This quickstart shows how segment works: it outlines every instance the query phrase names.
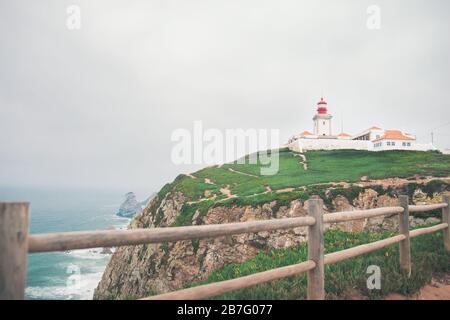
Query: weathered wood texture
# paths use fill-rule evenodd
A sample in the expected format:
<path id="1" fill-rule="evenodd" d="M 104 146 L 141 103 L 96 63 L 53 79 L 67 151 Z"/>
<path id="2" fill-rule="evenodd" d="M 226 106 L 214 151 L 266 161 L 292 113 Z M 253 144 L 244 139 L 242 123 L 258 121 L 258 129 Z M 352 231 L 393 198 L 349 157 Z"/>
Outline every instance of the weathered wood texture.
<path id="1" fill-rule="evenodd" d="M 371 218 L 379 216 L 397 214 L 402 213 L 404 209 L 401 207 L 383 207 L 385 208 L 380 208 L 364 210 L 359 210 L 338 212 L 334 213 L 324 214 L 323 219 L 323 223 L 335 223 L 348 221 L 366 218 Z"/>
<path id="2" fill-rule="evenodd" d="M 0 203 L 0 300 L 15 300 L 24 299 L 25 286 L 26 282 L 27 264 L 28 238 L 28 219 L 29 203 Z"/>
<path id="3" fill-rule="evenodd" d="M 314 269 L 308 271 L 307 296 L 308 300 L 325 300 L 324 279 L 324 246 L 323 215 L 323 200 L 317 197 L 314 197 L 309 199 L 307 203 L 309 216 L 314 218 L 316 222 L 314 225 L 309 226 L 308 231 L 308 260 L 314 261 L 316 265 Z"/>
<path id="4" fill-rule="evenodd" d="M 425 212 L 443 208 L 447 207 L 449 206 L 445 203 L 441 203 L 437 204 L 421 205 L 410 205 L 409 207 L 409 211 L 410 213 L 415 212 Z"/>
<path id="5" fill-rule="evenodd" d="M 444 230 L 449 227 L 447 226 L 450 225 L 446 223 L 442 223 L 431 227 L 423 228 L 418 229 L 410 231 L 410 238 L 416 237 L 422 235 L 433 233 L 442 230 Z"/>
<path id="6" fill-rule="evenodd" d="M 404 195 L 399 196 L 400 204 L 404 209 L 403 213 L 399 213 L 399 230 L 400 234 L 404 235 L 406 238 L 399 243 L 399 249 L 400 265 L 401 269 L 405 271 L 409 277 L 411 274 L 411 260 L 409 226 L 409 197 Z"/>
<path id="7" fill-rule="evenodd" d="M 399 242 L 405 239 L 405 235 L 399 235 L 392 237 L 378 241 L 367 244 L 362 245 L 332 253 L 325 255 L 324 260 L 325 265 L 336 263 L 340 261 L 346 260 L 363 254 L 378 250 L 385 247 Z"/>
<path id="8" fill-rule="evenodd" d="M 312 270 L 317 266 L 312 260 L 293 265 L 275 269 L 247 276 L 225 281 L 195 287 L 145 298 L 145 300 L 172 300 L 203 299 L 240 289 L 282 278 L 295 275 Z M 324 264 L 331 264 L 358 256 L 367 253 L 378 250 L 382 248 L 399 242 L 405 239 L 403 235 L 399 235 L 393 237 L 333 253 L 328 254 L 324 256 Z"/>
<path id="9" fill-rule="evenodd" d="M 442 209 L 442 222 L 444 223 L 448 223 L 449 227 L 443 231 L 444 244 L 447 251 L 450 251 L 450 204 L 449 196 L 447 196 L 449 195 L 443 196 L 443 201 L 447 206 Z"/>
<path id="10" fill-rule="evenodd" d="M 26 279 L 27 252 L 46 252 L 98 247 L 111 247 L 210 238 L 229 235 L 295 228 L 308 225 L 308 261 L 239 278 L 177 291 L 147 298 L 151 299 L 202 299 L 301 273 L 308 272 L 308 280 L 307 297 L 312 300 L 325 299 L 324 282 L 324 265 L 346 260 L 400 242 L 401 260 L 402 269 L 410 270 L 409 238 L 443 230 L 446 248 L 450 251 L 450 226 L 449 199 L 447 195 L 441 204 L 409 206 L 405 198 L 401 197 L 401 207 L 392 207 L 334 213 L 323 216 L 323 201 L 316 196 L 307 201 L 309 216 L 305 217 L 243 222 L 227 224 L 146 229 L 95 231 L 56 233 L 28 236 L 28 203 L 0 203 L 0 299 L 23 299 Z M 390 238 L 324 255 L 323 224 L 340 222 L 399 213 L 401 234 Z M 436 210 L 442 208 L 443 223 L 432 227 L 409 231 L 408 214 L 412 212 Z"/>
<path id="11" fill-rule="evenodd" d="M 39 252 L 62 251 L 77 249 L 100 247 L 110 247 L 179 241 L 219 237 L 220 236 L 259 232 L 264 231 L 279 230 L 312 225 L 316 222 L 313 217 L 299 217 L 295 218 L 290 218 L 243 222 L 223 224 L 195 226 L 173 227 L 149 229 L 117 230 L 74 232 L 57 233 L 37 235 L 33 235 L 29 237 L 29 252 Z"/>
<path id="12" fill-rule="evenodd" d="M 274 269 L 238 278 L 190 288 L 145 298 L 142 300 L 190 300 L 203 299 L 215 296 L 236 290 L 241 289 L 271 281 L 303 273 L 315 268 L 316 264 L 312 261 L 306 261 L 298 264 Z"/>
<path id="13" fill-rule="evenodd" d="M 313 225 L 315 220 L 311 217 L 301 217 L 297 218 L 291 218 L 255 221 L 215 225 L 195 226 L 170 228 L 145 229 L 123 230 L 106 230 L 58 233 L 35 235 L 29 235 L 29 253 L 40 252 L 62 251 L 87 248 L 100 247 L 111 247 L 176 241 L 197 239 L 212 238 L 220 236 L 265 231 L 278 230 Z M 366 210 L 359 210 L 327 214 L 323 216 L 324 223 L 333 223 L 392 214 L 397 214 L 403 212 L 403 208 L 399 207 L 389 207 Z M 421 209 L 426 209 L 430 206 L 436 209 L 436 206 L 440 208 L 446 207 L 446 204 L 439 204 L 439 205 L 420 206 Z"/>

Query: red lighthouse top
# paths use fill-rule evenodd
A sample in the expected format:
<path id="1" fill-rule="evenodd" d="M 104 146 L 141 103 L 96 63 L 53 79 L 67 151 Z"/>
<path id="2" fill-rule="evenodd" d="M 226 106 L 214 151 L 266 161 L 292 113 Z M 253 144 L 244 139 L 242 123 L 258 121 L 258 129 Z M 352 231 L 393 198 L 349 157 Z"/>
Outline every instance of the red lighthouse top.
<path id="1" fill-rule="evenodd" d="M 322 98 L 324 97 L 322 97 L 320 102 L 318 102 L 318 106 L 317 110 L 318 114 L 327 114 L 327 102 Z"/>

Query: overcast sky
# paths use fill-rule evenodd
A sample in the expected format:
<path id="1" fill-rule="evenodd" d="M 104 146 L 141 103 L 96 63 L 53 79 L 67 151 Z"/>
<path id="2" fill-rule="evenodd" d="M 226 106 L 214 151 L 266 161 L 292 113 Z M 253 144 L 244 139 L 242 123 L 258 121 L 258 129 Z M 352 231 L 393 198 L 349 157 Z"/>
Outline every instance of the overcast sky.
<path id="1" fill-rule="evenodd" d="M 334 133 L 339 133 L 342 116 L 344 120 L 344 131 L 354 134 L 376 124 L 387 129 L 400 129 L 417 135 L 421 142 L 429 142 L 432 129 L 436 127 L 435 138 L 437 146 L 450 148 L 450 125 L 444 126 L 449 121 L 450 31 L 450 2 L 446 0 L 418 1 L 405 0 L 387 1 L 283 1 L 213 0 L 110 1 L 15 0 L 0 2 L 0 186 L 51 186 L 155 191 L 178 174 L 193 169 L 171 163 L 171 133 L 178 128 L 191 129 L 195 120 L 202 120 L 205 128 L 246 128 L 281 129 L 281 143 L 300 131 L 311 130 L 316 104 L 323 92 L 329 104 L 329 112 L 334 115 Z M 81 30 L 68 30 L 66 9 L 71 3 L 81 7 Z M 371 30 L 366 27 L 368 6 L 376 4 L 381 8 L 381 30 Z"/>

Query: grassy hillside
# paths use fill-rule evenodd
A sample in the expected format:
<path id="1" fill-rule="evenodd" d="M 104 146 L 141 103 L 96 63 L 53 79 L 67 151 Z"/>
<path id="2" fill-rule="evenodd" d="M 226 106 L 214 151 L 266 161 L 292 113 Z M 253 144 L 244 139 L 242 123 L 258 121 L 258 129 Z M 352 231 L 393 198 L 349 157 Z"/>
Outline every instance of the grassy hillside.
<path id="1" fill-rule="evenodd" d="M 431 280 L 432 276 L 450 270 L 450 253 L 446 251 L 443 244 L 442 232 L 411 238 L 412 272 L 410 279 L 401 271 L 399 264 L 399 254 L 398 245 L 392 245 L 377 251 L 331 265 L 325 267 L 325 289 L 328 299 L 341 299 L 358 298 L 363 295 L 371 299 L 377 299 L 394 292 L 406 295 L 414 293 Z M 216 282 L 231 279 L 288 265 L 299 263 L 307 260 L 307 244 L 305 243 L 299 246 L 287 249 L 273 250 L 269 252 L 260 252 L 256 257 L 242 263 L 230 264 L 221 269 L 214 271 L 206 281 L 193 284 L 191 286 Z M 290 277 L 264 284 L 228 293 L 214 298 L 215 299 L 234 299 L 238 300 L 255 299 L 306 299 L 306 274 Z M 366 243 L 380 240 L 395 235 L 392 233 L 377 234 L 364 232 L 360 233 L 350 233 L 337 230 L 330 230 L 325 233 L 325 253 L 338 251 Z M 366 284 L 368 275 L 366 271 L 369 265 L 375 265 L 380 267 L 382 277 L 380 290 L 368 290 Z"/>
<path id="2" fill-rule="evenodd" d="M 432 152 L 389 151 L 383 152 L 373 152 L 349 150 L 333 151 L 317 151 L 298 154 L 282 148 L 279 152 L 279 172 L 271 176 L 264 176 L 260 174 L 261 163 L 250 164 L 233 163 L 205 168 L 190 175 L 180 175 L 171 183 L 164 186 L 149 211 L 157 227 L 163 219 L 165 213 L 159 207 L 166 195 L 179 199 L 177 192 L 183 193 L 181 210 L 172 226 L 190 225 L 194 215 L 201 217 L 212 207 L 257 206 L 270 202 L 272 213 L 276 214 L 281 206 L 288 206 L 291 201 L 298 199 L 306 200 L 313 194 L 319 195 L 329 210 L 335 210 L 333 200 L 339 195 L 343 195 L 350 203 L 366 189 L 375 190 L 379 196 L 385 194 L 392 197 L 401 194 L 413 195 L 418 188 L 429 196 L 450 190 L 450 184 L 442 179 L 424 182 L 415 178 L 427 176 L 440 177 L 450 177 L 450 156 Z M 328 299 L 341 299 L 363 294 L 371 298 L 378 298 L 393 291 L 409 295 L 430 280 L 433 274 L 450 271 L 450 254 L 444 251 L 441 232 L 412 239 L 411 246 L 412 250 L 413 272 L 410 279 L 399 268 L 398 245 L 393 245 L 378 251 L 326 267 L 325 285 Z M 297 247 L 267 251 L 262 249 L 258 255 L 242 263 L 229 264 L 218 270 L 213 271 L 205 282 L 191 284 L 191 286 L 231 279 L 307 260 L 307 244 L 303 243 Z M 218 299 L 301 299 L 306 297 L 306 275 L 300 275 L 221 295 Z M 349 233 L 337 230 L 328 230 L 325 234 L 325 251 L 328 253 L 389 237 L 393 233 Z M 367 276 L 366 270 L 369 265 L 378 265 L 382 272 L 382 290 L 368 291 L 366 285 Z M 383 185 L 378 181 L 365 185 L 355 185 L 351 182 L 361 182 L 363 175 L 372 180 L 390 178 L 413 178 L 398 185 Z M 425 213 L 422 218 L 441 214 L 440 210 Z M 199 242 L 192 241 L 193 253 L 198 249 Z M 163 247 L 165 258 L 169 250 L 167 246 Z M 351 184 L 339 185 L 333 183 L 346 182 Z M 202 223 L 202 219 L 195 219 L 196 224 Z"/>
<path id="3" fill-rule="evenodd" d="M 450 176 L 450 156 L 431 152 L 394 151 L 376 152 L 349 150 L 313 151 L 305 153 L 308 167 L 306 171 L 301 164 L 301 158 L 295 153 L 287 149 L 281 149 L 279 153 L 280 157 L 280 165 L 278 174 L 271 176 L 264 176 L 260 175 L 261 164 L 241 164 L 233 163 L 224 165 L 220 167 L 215 166 L 203 169 L 193 174 L 197 179 L 186 176 L 179 177 L 176 182 L 177 188 L 193 200 L 202 198 L 205 190 L 211 190 L 220 197 L 219 189 L 228 185 L 232 193 L 238 196 L 246 196 L 265 192 L 267 186 L 274 190 L 304 186 L 320 183 L 348 181 L 353 182 L 359 181 L 362 176 L 367 176 L 372 179 L 377 179 L 389 177 L 408 177 L 416 175 Z M 215 185 L 204 183 L 205 178 L 211 180 Z M 248 175 L 239 174 L 238 172 L 248 174 Z"/>
<path id="4" fill-rule="evenodd" d="M 243 164 L 233 163 L 205 168 L 192 174 L 191 176 L 183 175 L 178 176 L 173 183 L 166 185 L 159 193 L 161 199 L 168 191 L 180 191 L 185 195 L 190 203 L 184 205 L 175 225 L 183 225 L 189 222 L 197 210 L 204 213 L 212 206 L 249 205 L 253 206 L 276 199 L 279 206 L 294 199 L 307 199 L 312 193 L 320 195 L 327 201 L 323 193 L 327 186 L 317 186 L 317 184 L 324 184 L 334 182 L 359 182 L 364 175 L 371 179 L 379 179 L 392 177 L 435 176 L 450 176 L 450 156 L 432 152 L 396 151 L 374 152 L 350 150 L 318 151 L 313 151 L 305 153 L 307 169 L 303 165 L 304 161 L 298 154 L 287 149 L 279 149 L 279 170 L 276 175 L 264 176 L 260 174 L 261 163 L 253 164 Z M 349 199 L 358 194 L 361 188 L 356 187 L 350 190 L 336 190 L 336 192 L 344 192 Z"/>
<path id="5" fill-rule="evenodd" d="M 279 210 L 282 206 L 289 207 L 293 200 L 306 200 L 312 195 L 320 195 L 329 212 L 343 206 L 335 201 L 340 194 L 357 207 L 362 204 L 353 201 L 370 188 L 364 198 L 372 207 L 375 192 L 378 200 L 388 200 L 401 194 L 435 200 L 437 193 L 450 191 L 450 185 L 446 179 L 420 179 L 427 176 L 450 177 L 450 157 L 436 152 L 417 152 L 399 151 L 373 152 L 349 150 L 307 152 L 302 155 L 283 148 L 279 152 L 279 172 L 271 176 L 264 176 L 260 174 L 261 164 L 245 164 L 233 163 L 205 168 L 189 175 L 179 175 L 172 183 L 165 185 L 144 212 L 136 218 L 136 226 L 166 227 L 205 223 L 209 219 L 201 219 L 209 212 L 209 218 L 217 219 L 217 215 L 231 215 L 230 221 L 235 221 L 247 214 L 257 219 L 260 215 L 281 217 L 287 210 Z M 378 251 L 326 267 L 326 291 L 329 298 L 347 298 L 362 293 L 375 298 L 391 292 L 411 293 L 429 280 L 433 273 L 450 270 L 450 254 L 444 252 L 441 233 L 418 237 L 411 242 L 414 267 L 411 279 L 402 274 L 398 265 L 398 244 Z M 197 267 L 204 262 L 206 252 L 218 252 L 215 244 L 196 240 L 186 244 L 192 251 L 193 258 L 185 256 L 179 248 L 165 243 L 160 245 L 160 250 L 151 251 L 145 246 L 139 251 L 120 252 L 124 254 L 117 263 L 119 267 L 108 275 L 108 279 L 115 277 L 122 280 L 117 270 L 145 270 L 144 283 L 153 283 L 160 280 L 166 281 L 168 264 L 180 266 L 178 271 L 184 284 L 189 285 L 184 279 L 192 278 L 190 265 Z M 307 243 L 285 249 L 271 250 L 274 246 L 268 238 L 257 244 L 250 236 L 243 241 L 259 251 L 256 257 L 254 251 L 239 247 L 228 261 L 246 261 L 242 263 L 229 264 L 220 269 L 207 274 L 200 270 L 195 279 L 209 277 L 203 284 L 234 278 L 307 260 Z M 306 278 L 303 274 L 227 294 L 219 297 L 226 299 L 300 299 L 305 297 Z M 327 253 L 382 239 L 392 235 L 388 233 L 348 233 L 337 230 L 328 230 L 325 234 Z M 365 284 L 367 277 L 366 270 L 369 265 L 378 265 L 382 270 L 382 290 L 367 292 Z M 233 241 L 220 244 L 227 254 L 242 243 Z M 280 238 L 288 246 L 299 237 L 292 232 L 286 239 Z M 422 214 L 421 219 L 441 214 L 441 209 Z M 382 178 L 407 178 L 396 182 L 375 181 Z M 114 293 L 119 284 L 107 284 L 107 289 Z M 126 289 L 133 294 L 148 288 Z M 369 230 L 385 230 L 381 224 Z M 157 294 L 160 288 L 150 288 L 157 291 L 148 294 Z M 254 211 L 244 206 L 258 207 Z M 209 210 L 216 207 L 222 207 L 214 212 Z M 129 267 L 130 261 L 138 261 Z M 270 202 L 270 206 L 260 207 Z M 365 183 L 352 183 L 370 180 Z M 228 217 L 221 216 L 225 222 Z"/>

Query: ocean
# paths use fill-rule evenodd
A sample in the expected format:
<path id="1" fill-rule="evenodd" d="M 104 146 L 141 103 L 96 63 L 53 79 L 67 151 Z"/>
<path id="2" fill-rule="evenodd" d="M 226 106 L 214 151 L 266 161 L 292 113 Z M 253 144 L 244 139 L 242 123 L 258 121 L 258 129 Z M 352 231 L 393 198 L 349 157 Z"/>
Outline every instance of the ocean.
<path id="1" fill-rule="evenodd" d="M 119 217 L 115 214 L 123 200 L 123 195 L 127 192 L 109 191 L 63 190 L 55 190 L 43 188 L 37 189 L 24 189 L 0 188 L 0 201 L 25 201 L 30 202 L 30 232 L 34 234 L 52 232 L 92 230 L 102 230 L 110 228 L 124 228 L 129 224 L 129 219 Z M 102 247 L 95 249 L 84 249 L 65 252 L 29 254 L 26 293 L 26 299 L 48 299 L 69 300 L 92 299 L 93 293 L 111 256 L 111 252 L 105 253 Z M 142 194 L 143 198 L 149 196 Z"/>

